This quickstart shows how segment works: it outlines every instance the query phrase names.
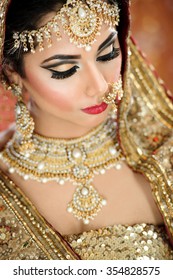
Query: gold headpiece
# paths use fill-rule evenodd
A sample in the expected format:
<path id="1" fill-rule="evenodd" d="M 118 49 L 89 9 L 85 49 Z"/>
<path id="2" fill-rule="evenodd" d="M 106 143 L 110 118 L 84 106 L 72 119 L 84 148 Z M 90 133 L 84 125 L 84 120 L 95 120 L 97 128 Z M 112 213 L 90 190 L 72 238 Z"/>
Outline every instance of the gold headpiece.
<path id="1" fill-rule="evenodd" d="M 56 33 L 57 40 L 61 40 L 62 35 L 60 34 L 59 22 L 62 26 L 65 34 L 69 35 L 70 42 L 74 44 L 80 48 L 84 47 L 88 52 L 91 48 L 91 46 L 96 40 L 96 36 L 100 34 L 101 26 L 103 22 L 109 26 L 114 26 L 118 25 L 119 21 L 119 10 L 116 4 L 112 5 L 105 2 L 101 0 L 85 0 L 87 1 L 79 0 L 69 0 L 56 14 L 54 17 L 43 26 L 36 30 L 30 31 L 26 30 L 20 33 L 16 31 L 13 35 L 13 39 L 15 40 L 14 46 L 16 50 L 23 46 L 24 53 L 30 50 L 33 54 L 35 51 L 35 45 L 39 44 L 39 49 L 40 51 L 44 50 L 44 42 L 46 41 L 49 48 L 52 44 L 52 33 Z"/>

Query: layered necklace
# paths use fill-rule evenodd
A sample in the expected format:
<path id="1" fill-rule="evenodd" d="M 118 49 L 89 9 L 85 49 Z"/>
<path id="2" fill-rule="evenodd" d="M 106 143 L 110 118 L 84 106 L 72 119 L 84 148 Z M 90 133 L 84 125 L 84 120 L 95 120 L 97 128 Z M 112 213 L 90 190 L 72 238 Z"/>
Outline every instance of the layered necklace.
<path id="1" fill-rule="evenodd" d="M 90 222 L 107 202 L 96 190 L 93 184 L 94 176 L 97 174 L 104 174 L 109 169 L 114 167 L 118 170 L 121 169 L 123 157 L 117 140 L 116 129 L 116 121 L 110 116 L 106 121 L 93 130 L 88 134 L 80 138 L 68 139 L 63 139 L 47 138 L 33 133 L 33 142 L 36 149 L 31 153 L 22 154 L 20 151 L 20 139 L 16 133 L 11 141 L 7 144 L 6 148 L 0 153 L 1 158 L 8 166 L 10 174 L 15 172 L 21 176 L 26 180 L 32 179 L 44 183 L 55 181 L 62 186 L 68 181 L 72 182 L 72 184 L 76 186 L 72 199 L 67 206 L 67 211 L 73 214 L 77 219 L 82 220 L 86 225 Z"/>

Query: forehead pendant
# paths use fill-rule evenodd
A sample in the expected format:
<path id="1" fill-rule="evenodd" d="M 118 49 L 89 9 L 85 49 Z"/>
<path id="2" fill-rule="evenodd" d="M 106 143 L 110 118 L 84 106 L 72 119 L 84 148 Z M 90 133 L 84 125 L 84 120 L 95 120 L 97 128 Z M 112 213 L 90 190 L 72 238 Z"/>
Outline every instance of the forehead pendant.
<path id="1" fill-rule="evenodd" d="M 86 51 L 90 51 L 92 44 L 96 41 L 96 37 L 100 34 L 100 30 L 103 23 L 111 27 L 116 27 L 119 22 L 119 10 L 117 4 L 111 5 L 104 1 L 100 0 L 97 1 L 93 0 L 68 0 L 56 14 L 52 19 L 43 26 L 36 30 L 26 30 L 20 33 L 16 31 L 13 35 L 14 42 L 14 46 L 16 50 L 23 46 L 24 53 L 30 50 L 35 53 L 35 47 L 38 45 L 39 50 L 42 51 L 46 45 L 49 47 L 52 45 L 52 33 L 56 34 L 57 40 L 62 40 L 62 35 L 60 31 L 60 23 L 64 33 L 68 35 L 70 42 L 80 48 L 85 48 Z"/>
<path id="2" fill-rule="evenodd" d="M 96 41 L 96 36 L 100 34 L 99 31 L 101 27 L 102 21 L 102 19 L 98 17 L 96 11 L 80 1 L 78 1 L 77 5 L 73 6 L 74 5 L 76 1 L 72 1 L 74 2 L 70 4 L 71 8 L 65 9 L 67 13 L 62 13 L 62 15 L 61 20 L 64 31 L 70 38 L 70 42 L 73 43 L 79 47 L 84 47 L 87 52 L 91 49 L 91 45 Z"/>

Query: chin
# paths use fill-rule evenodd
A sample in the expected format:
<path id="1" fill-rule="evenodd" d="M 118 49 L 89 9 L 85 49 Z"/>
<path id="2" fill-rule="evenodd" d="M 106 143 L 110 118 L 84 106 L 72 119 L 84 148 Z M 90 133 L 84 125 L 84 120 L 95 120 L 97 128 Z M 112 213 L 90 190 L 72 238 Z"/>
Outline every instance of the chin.
<path id="1" fill-rule="evenodd" d="M 96 115 L 88 115 L 87 120 L 86 119 L 79 124 L 87 128 L 91 128 L 91 129 L 99 125 L 106 120 L 107 116 L 108 116 L 109 110 L 106 110 L 106 111 L 100 114 Z"/>

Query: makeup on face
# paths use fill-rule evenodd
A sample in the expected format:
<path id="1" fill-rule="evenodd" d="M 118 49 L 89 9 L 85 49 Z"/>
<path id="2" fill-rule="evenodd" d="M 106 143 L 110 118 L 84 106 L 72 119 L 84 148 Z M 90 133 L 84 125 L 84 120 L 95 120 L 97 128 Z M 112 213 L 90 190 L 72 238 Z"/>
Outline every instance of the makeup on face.
<path id="1" fill-rule="evenodd" d="M 97 40 L 93 45 L 89 53 L 82 48 L 78 48 L 70 43 L 68 36 L 64 35 L 63 39 L 59 43 L 53 36 L 53 43 L 51 48 L 47 48 L 42 52 L 37 52 L 34 54 L 26 54 L 24 62 L 26 73 L 26 77 L 23 81 L 26 90 L 29 94 L 34 105 L 32 107 L 34 119 L 39 133 L 53 137 L 76 137 L 87 132 L 104 121 L 108 114 L 110 106 L 102 102 L 102 97 L 108 92 L 108 83 L 116 81 L 120 75 L 121 67 L 121 53 L 119 47 L 117 32 L 113 29 L 109 28 L 105 25 L 103 25 Z"/>
<path id="2" fill-rule="evenodd" d="M 80 68 L 79 66 L 79 62 L 81 58 L 81 55 L 69 55 L 57 54 L 55 55 L 50 57 L 42 62 L 41 67 L 51 72 L 51 78 L 60 80 L 68 78 L 75 74 Z M 113 31 L 99 47 L 97 53 L 96 61 L 99 62 L 107 62 L 119 56 L 120 52 L 120 48 L 116 48 L 114 47 L 117 36 L 117 31 Z M 103 55 L 99 56 L 105 50 L 111 46 L 112 46 L 112 48 L 110 52 Z"/>

